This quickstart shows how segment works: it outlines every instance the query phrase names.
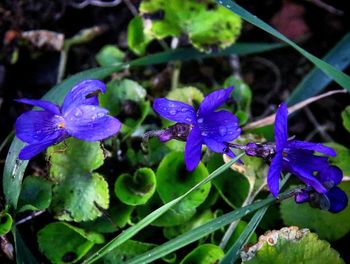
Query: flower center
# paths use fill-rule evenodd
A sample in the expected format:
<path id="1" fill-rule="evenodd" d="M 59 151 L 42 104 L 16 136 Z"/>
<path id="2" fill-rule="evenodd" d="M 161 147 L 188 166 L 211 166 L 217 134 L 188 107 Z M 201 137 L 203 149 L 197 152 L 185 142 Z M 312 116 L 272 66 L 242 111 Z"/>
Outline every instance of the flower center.
<path id="1" fill-rule="evenodd" d="M 65 123 L 63 121 L 59 123 L 58 126 L 60 128 L 65 128 Z"/>

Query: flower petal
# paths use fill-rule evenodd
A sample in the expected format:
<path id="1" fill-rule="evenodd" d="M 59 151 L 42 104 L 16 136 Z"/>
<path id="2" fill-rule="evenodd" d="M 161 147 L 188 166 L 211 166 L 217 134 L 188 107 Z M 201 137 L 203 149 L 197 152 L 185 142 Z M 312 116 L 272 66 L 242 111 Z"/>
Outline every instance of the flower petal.
<path id="1" fill-rule="evenodd" d="M 348 198 L 345 192 L 338 187 L 333 187 L 332 189 L 328 191 L 325 195 L 326 195 L 330 202 L 330 208 L 327 210 L 333 213 L 337 213 L 341 211 L 347 206 L 348 202 Z"/>
<path id="2" fill-rule="evenodd" d="M 55 144 L 58 143 L 57 140 L 48 140 L 50 141 L 45 141 L 40 143 L 32 144 L 30 144 L 21 149 L 20 153 L 19 154 L 19 159 L 22 160 L 28 160 L 40 153 L 50 146 Z"/>
<path id="3" fill-rule="evenodd" d="M 195 124 L 196 122 L 196 113 L 193 107 L 185 103 L 178 101 L 171 100 L 164 98 L 158 98 L 154 100 L 153 109 L 162 117 L 172 121 L 177 122 L 188 124 Z"/>
<path id="4" fill-rule="evenodd" d="M 17 99 L 14 101 L 27 104 L 42 108 L 49 112 L 50 112 L 56 115 L 60 115 L 60 108 L 56 105 L 49 101 L 41 100 L 35 100 L 24 98 L 20 98 L 22 99 Z"/>
<path id="5" fill-rule="evenodd" d="M 212 138 L 208 137 L 202 137 L 202 138 L 204 142 L 206 146 L 207 145 L 210 150 L 219 153 L 226 153 L 228 152 L 227 148 L 228 150 L 227 144 L 226 146 L 223 142 L 219 142 Z"/>
<path id="6" fill-rule="evenodd" d="M 336 152 L 331 148 L 320 143 L 315 143 L 303 141 L 295 140 L 291 140 L 287 142 L 287 146 L 285 147 L 291 148 L 302 149 L 306 150 L 310 150 L 325 154 L 331 156 L 336 156 Z"/>
<path id="7" fill-rule="evenodd" d="M 39 143 L 45 141 L 54 140 L 65 136 L 66 132 L 64 128 L 64 121 L 63 117 L 53 114 L 47 111 L 36 111 L 32 110 L 24 113 L 18 117 L 15 124 L 16 132 L 16 136 L 23 141 L 32 144 Z"/>
<path id="8" fill-rule="evenodd" d="M 106 87 L 104 83 L 98 80 L 84 80 L 75 85 L 70 91 L 65 98 L 62 107 L 62 114 L 66 114 L 73 109 L 78 106 L 83 104 L 88 105 L 98 105 L 98 93 L 100 92 L 104 93 L 106 91 Z"/>
<path id="9" fill-rule="evenodd" d="M 277 152 L 273 159 L 272 160 L 268 173 L 267 178 L 267 183 L 271 193 L 276 197 L 278 195 L 279 191 L 279 181 L 281 173 L 282 168 L 283 160 L 282 152 Z"/>
<path id="10" fill-rule="evenodd" d="M 282 151 L 285 146 L 288 139 L 288 111 L 287 107 L 285 103 L 281 103 L 278 109 L 276 114 L 274 128 L 274 132 L 276 144 L 276 150 L 277 152 Z"/>
<path id="11" fill-rule="evenodd" d="M 212 112 L 225 103 L 229 97 L 234 88 L 235 87 L 228 87 L 230 88 L 216 90 L 207 95 L 202 102 L 199 107 L 199 115 L 205 115 L 208 113 Z"/>
<path id="12" fill-rule="evenodd" d="M 240 135 L 241 131 L 239 125 L 239 121 L 237 117 L 231 113 L 225 110 L 222 110 L 218 112 L 211 112 L 204 116 L 200 115 L 197 121 L 199 127 L 201 131 L 201 135 L 206 138 L 210 138 L 216 141 L 221 142 L 225 142 L 232 141 Z"/>
<path id="13" fill-rule="evenodd" d="M 327 185 L 327 183 L 332 185 L 332 187 L 339 184 L 342 180 L 343 176 L 342 170 L 335 166 L 329 166 L 328 168 L 320 171 L 317 176 L 322 183 Z"/>
<path id="14" fill-rule="evenodd" d="M 73 109 L 64 116 L 66 129 L 69 134 L 70 135 L 79 139 L 89 141 L 98 141 L 109 137 L 117 133 L 121 129 L 121 124 L 119 120 L 111 116 L 107 115 L 108 110 L 97 106 L 91 105 L 81 105 Z"/>
<path id="15" fill-rule="evenodd" d="M 199 128 L 196 126 L 194 126 L 191 131 L 187 139 L 184 156 L 186 167 L 188 171 L 191 171 L 195 169 L 200 161 L 201 156 L 202 142 L 202 141 Z"/>

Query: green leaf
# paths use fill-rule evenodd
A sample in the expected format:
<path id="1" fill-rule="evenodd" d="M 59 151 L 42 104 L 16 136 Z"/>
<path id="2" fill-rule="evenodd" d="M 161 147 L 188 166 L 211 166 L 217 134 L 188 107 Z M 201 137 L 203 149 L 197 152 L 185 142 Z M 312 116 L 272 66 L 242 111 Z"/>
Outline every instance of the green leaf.
<path id="1" fill-rule="evenodd" d="M 104 239 L 101 235 L 91 232 L 87 232 L 82 229 L 73 226 L 66 223 L 60 222 L 54 222 L 56 223 L 51 223 L 39 231 L 37 235 L 39 247 L 40 251 L 53 263 L 75 263 L 88 253 L 95 243 L 99 244 L 103 243 Z"/>
<path id="2" fill-rule="evenodd" d="M 53 146 L 48 149 L 48 155 L 51 163 L 50 172 L 50 177 L 56 184 L 53 188 L 52 209 L 58 219 L 69 221 L 86 221 L 95 219 L 102 214 L 101 209 L 107 209 L 109 204 L 109 196 L 108 185 L 104 178 L 100 175 L 92 172 L 103 164 L 104 156 L 99 142 L 89 142 L 83 141 L 73 138 L 69 138 L 63 143 Z"/>
<path id="3" fill-rule="evenodd" d="M 333 142 L 324 144 L 332 148 L 336 151 L 337 155 L 334 157 L 329 157 L 331 163 L 337 166 L 342 170 L 344 175 L 350 175 L 350 163 L 348 162 L 350 157 L 350 149 L 340 144 Z"/>
<path id="4" fill-rule="evenodd" d="M 190 41 L 197 49 L 209 51 L 213 49 L 224 48 L 234 43 L 240 33 L 241 27 L 241 19 L 236 15 L 231 13 L 223 7 L 214 5 L 214 2 L 209 0 L 199 2 L 195 0 L 189 0 L 185 2 L 180 0 L 174 0 L 170 2 L 163 0 L 155 0 L 147 1 L 143 0 L 140 6 L 140 12 L 144 20 L 144 33 L 151 38 L 162 39 L 169 36 L 176 37 L 184 34 L 187 35 Z"/>
<path id="5" fill-rule="evenodd" d="M 144 34 L 144 28 L 142 19 L 140 16 L 136 16 L 131 20 L 130 21 L 128 25 L 128 31 L 127 29 L 128 34 L 127 38 L 128 42 L 128 46 L 130 50 L 132 50 L 135 54 L 139 55 L 143 55 L 151 39 L 150 37 Z"/>
<path id="6" fill-rule="evenodd" d="M 97 173 L 91 174 L 74 174 L 71 178 L 67 178 L 64 182 L 54 187 L 53 192 L 52 209 L 55 213 L 55 217 L 60 220 L 80 222 L 81 221 L 86 221 L 93 220 L 102 215 L 102 210 L 108 208 L 109 204 L 109 194 L 108 185 L 103 176 Z"/>
<path id="7" fill-rule="evenodd" d="M 159 208 L 154 210 L 148 215 L 143 218 L 136 224 L 132 226 L 113 239 L 100 249 L 88 258 L 84 263 L 86 264 L 94 262 L 103 256 L 107 253 L 125 242 L 151 223 L 166 212 L 171 208 L 183 200 L 189 194 L 201 187 L 212 180 L 213 178 L 217 177 L 221 173 L 228 168 L 241 157 L 245 154 L 242 153 L 235 158 L 226 164 L 225 164 L 212 173 L 206 178 L 202 181 L 194 186 L 185 193 L 179 197 L 171 201 Z M 250 211 L 245 210 L 246 213 L 249 213 Z M 166 253 L 160 257 L 167 255 Z"/>
<path id="8" fill-rule="evenodd" d="M 338 252 L 331 248 L 329 243 L 325 241 L 319 240 L 316 234 L 312 233 L 307 229 L 300 229 L 297 227 L 286 227 L 279 230 L 271 231 L 260 237 L 258 243 L 246 249 L 242 253 L 242 263 L 257 264 L 261 264 L 266 263 L 270 264 L 289 263 L 307 263 L 311 264 L 326 263 L 345 263 L 340 257 Z"/>
<path id="9" fill-rule="evenodd" d="M 322 239 L 326 239 L 330 241 L 337 240 L 347 234 L 350 230 L 350 223 L 348 220 L 350 217 L 350 207 L 345 208 L 342 212 L 336 214 L 325 211 L 318 209 L 312 208 L 308 203 L 300 204 L 296 204 L 293 199 L 285 200 L 281 205 L 281 215 L 283 220 L 286 225 L 296 225 L 296 226 L 308 228 L 316 232 Z M 350 182 L 344 182 L 339 185 L 340 188 L 344 190 L 349 198 L 350 194 Z"/>
<path id="10" fill-rule="evenodd" d="M 32 176 L 27 176 L 23 182 L 22 188 L 19 199 L 19 212 L 22 212 L 26 210 L 43 210 L 49 207 L 52 197 L 52 183 L 40 177 Z"/>
<path id="11" fill-rule="evenodd" d="M 125 242 L 125 243 L 111 251 L 103 257 L 103 263 L 106 264 L 120 264 L 127 263 L 131 258 L 147 251 L 155 247 L 156 246 L 155 244 L 145 243 L 133 240 L 129 240 Z"/>
<path id="12" fill-rule="evenodd" d="M 111 115 L 115 116 L 119 114 L 124 104 L 128 103 L 130 101 L 140 104 L 138 103 L 144 102 L 146 95 L 146 90 L 136 82 L 132 80 L 126 79 L 115 79 L 107 84 L 107 90 L 105 94 L 100 94 L 99 98 L 100 106 L 109 110 Z"/>
<path id="13" fill-rule="evenodd" d="M 293 91 L 291 95 L 288 97 L 287 104 L 292 105 L 307 99 L 319 93 L 327 87 L 332 80 L 330 77 L 325 74 L 319 69 L 315 67 L 315 68 L 310 71 L 303 79 Z M 348 55 L 350 51 L 350 33 L 348 33 L 337 43 L 335 47 L 330 50 L 323 59 L 326 62 L 332 65 L 336 68 L 340 70 L 344 70 L 350 63 L 350 58 Z"/>
<path id="14" fill-rule="evenodd" d="M 341 114 L 343 122 L 343 126 L 347 129 L 348 132 L 350 132 L 350 106 L 347 106 Z"/>
<path id="15" fill-rule="evenodd" d="M 266 23 L 243 8 L 235 2 L 228 0 L 214 0 L 218 3 L 224 6 L 245 20 L 267 32 L 277 38 L 285 42 L 302 54 L 302 55 L 313 63 L 336 82 L 345 89 L 350 90 L 350 86 L 349 85 L 350 81 L 350 77 L 324 61 L 319 59 L 302 48 L 279 32 Z"/>
<path id="16" fill-rule="evenodd" d="M 105 45 L 96 55 L 96 59 L 98 63 L 102 66 L 109 66 L 122 63 L 125 56 L 125 53 L 119 49 L 115 46 L 111 45 Z"/>
<path id="17" fill-rule="evenodd" d="M 7 233 L 11 231 L 12 226 L 13 222 L 13 220 L 10 214 L 4 212 L 0 212 L 0 236 L 6 235 Z"/>
<path id="18" fill-rule="evenodd" d="M 151 198 L 154 193 L 156 189 L 156 177 L 152 169 L 148 168 L 140 168 L 135 172 L 133 176 L 127 174 L 123 174 L 118 177 L 116 181 L 114 190 L 116 195 L 119 199 L 119 200 L 128 205 L 137 205 L 144 204 Z"/>
<path id="19" fill-rule="evenodd" d="M 73 138 L 69 138 L 61 143 L 48 148 L 47 153 L 48 158 L 50 162 L 50 179 L 55 182 L 61 182 L 67 178 L 70 178 L 76 174 L 87 174 L 98 168 L 103 164 L 104 160 L 104 154 L 99 142 L 89 142 L 80 140 Z"/>
<path id="20" fill-rule="evenodd" d="M 249 182 L 246 177 L 239 173 L 231 170 L 227 170 L 219 177 L 215 178 L 212 182 L 214 186 L 217 190 L 225 202 L 233 208 L 237 208 L 241 207 L 248 195 L 249 189 Z M 209 172 L 213 171 L 224 163 L 223 158 L 221 154 L 215 154 L 211 155 L 210 159 L 207 165 Z"/>
<path id="21" fill-rule="evenodd" d="M 211 244 L 202 244 L 196 248 L 185 257 L 180 263 L 181 264 L 190 264 L 194 263 L 199 264 L 218 263 L 218 262 L 224 255 L 224 254 L 223 250 L 219 247 L 215 245 Z"/>
<path id="22" fill-rule="evenodd" d="M 172 152 L 167 154 L 159 165 L 156 173 L 157 181 L 157 191 L 162 201 L 165 203 L 169 202 L 187 192 L 188 189 L 206 178 L 209 174 L 204 165 L 201 162 L 194 171 L 188 172 L 185 167 L 183 153 L 179 152 Z M 164 225 L 179 225 L 193 216 L 196 211 L 195 209 L 205 200 L 209 193 L 211 184 L 207 183 L 190 194 L 169 211 L 175 210 L 175 215 L 183 215 L 183 217 L 178 217 L 175 219 L 169 219 L 169 217 Z"/>

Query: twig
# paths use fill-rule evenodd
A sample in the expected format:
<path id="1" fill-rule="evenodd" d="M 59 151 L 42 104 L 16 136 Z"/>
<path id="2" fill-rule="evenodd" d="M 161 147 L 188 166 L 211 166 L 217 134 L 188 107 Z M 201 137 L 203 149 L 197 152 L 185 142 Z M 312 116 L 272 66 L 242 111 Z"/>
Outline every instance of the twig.
<path id="1" fill-rule="evenodd" d="M 101 7 L 113 7 L 119 5 L 121 2 L 121 0 L 115 0 L 110 2 L 106 1 L 108 2 L 97 0 L 86 0 L 80 3 L 76 3 L 75 1 L 71 1 L 70 3 L 70 7 L 71 6 L 78 9 L 82 9 L 89 5 Z"/>
<path id="2" fill-rule="evenodd" d="M 34 212 L 28 216 L 16 222 L 16 225 L 19 225 L 24 223 L 44 213 L 46 211 L 44 210 L 40 210 L 42 211 L 38 211 Z"/>
<path id="3" fill-rule="evenodd" d="M 334 94 L 343 93 L 348 93 L 348 91 L 344 90 L 335 90 L 316 96 L 312 97 L 308 99 L 294 105 L 288 108 L 289 114 L 291 114 L 296 111 L 297 111 L 310 104 L 314 102 Z M 273 114 L 265 118 L 250 123 L 243 127 L 243 130 L 249 130 L 259 128 L 264 126 L 273 124 L 275 119 L 275 114 Z"/>
<path id="4" fill-rule="evenodd" d="M 131 0 L 123 0 L 124 3 L 132 14 L 134 15 L 132 16 L 138 16 L 138 11 L 136 7 L 129 1 Z"/>
<path id="5" fill-rule="evenodd" d="M 341 10 L 337 9 L 330 5 L 320 0 L 306 0 L 325 10 L 332 14 L 339 16 L 343 16 L 344 14 L 345 13 Z"/>
<path id="6" fill-rule="evenodd" d="M 312 123 L 324 140 L 325 141 L 334 141 L 331 137 L 326 131 L 326 127 L 319 124 L 319 123 L 316 118 L 308 107 L 306 107 L 303 109 L 311 123 Z"/>

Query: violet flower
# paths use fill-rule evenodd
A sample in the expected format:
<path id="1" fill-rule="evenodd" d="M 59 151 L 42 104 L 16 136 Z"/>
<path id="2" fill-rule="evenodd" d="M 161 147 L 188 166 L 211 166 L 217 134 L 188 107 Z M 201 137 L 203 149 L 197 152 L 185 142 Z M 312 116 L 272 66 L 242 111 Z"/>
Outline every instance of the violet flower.
<path id="1" fill-rule="evenodd" d="M 317 193 L 324 194 L 329 190 L 324 185 L 320 177 L 330 166 L 327 157 L 314 155 L 314 151 L 331 156 L 335 156 L 336 152 L 331 148 L 319 143 L 314 143 L 296 140 L 289 140 L 288 135 L 287 126 L 288 110 L 285 104 L 283 102 L 279 107 L 276 114 L 274 130 L 276 147 L 275 145 L 275 155 L 272 159 L 269 171 L 268 170 L 267 182 L 272 195 L 277 196 L 279 192 L 279 179 L 282 170 L 289 172 L 297 176 L 302 181 L 313 188 Z"/>
<path id="2" fill-rule="evenodd" d="M 227 146 L 225 143 L 233 140 L 239 136 L 241 132 L 239 125 L 239 121 L 237 117 L 226 110 L 214 111 L 219 107 L 224 104 L 229 97 L 234 87 L 229 87 L 231 88 L 216 90 L 205 97 L 197 112 L 193 107 L 185 103 L 178 101 L 169 100 L 165 98 L 161 98 L 155 99 L 153 106 L 154 110 L 162 117 L 175 122 L 181 123 L 190 127 L 191 128 L 187 138 L 184 157 L 187 170 L 191 171 L 196 168 L 200 161 L 201 155 L 202 144 L 207 145 L 209 149 L 215 152 L 227 154 L 232 157 L 235 157 L 232 151 Z M 172 138 L 167 136 L 165 133 L 161 138 L 163 142 Z M 185 131 L 187 129 L 181 129 Z"/>
<path id="3" fill-rule="evenodd" d="M 319 172 L 316 176 L 317 178 L 323 185 L 328 190 L 326 193 L 322 194 L 314 191 L 313 188 L 307 188 L 300 192 L 295 195 L 295 201 L 298 203 L 310 202 L 311 206 L 319 208 L 325 210 L 327 210 L 333 213 L 337 213 L 341 211 L 346 207 L 348 203 L 348 199 L 346 193 L 336 186 L 342 181 L 343 176 L 342 172 L 338 167 L 334 166 L 329 166 L 329 167 Z"/>
<path id="4" fill-rule="evenodd" d="M 113 135 L 120 130 L 121 124 L 119 120 L 109 115 L 107 110 L 98 106 L 98 93 L 104 93 L 106 89 L 105 84 L 97 80 L 85 80 L 75 85 L 67 95 L 64 100 L 63 105 L 60 107 L 48 101 L 43 100 L 21 99 L 15 101 L 39 107 L 45 110 L 32 110 L 24 113 L 17 118 L 15 126 L 16 128 L 16 136 L 21 140 L 29 144 L 19 152 L 19 159 L 23 160 L 27 160 L 38 154 L 50 146 L 58 143 L 71 136 L 82 140 L 91 141 L 98 141 L 104 139 Z"/>

